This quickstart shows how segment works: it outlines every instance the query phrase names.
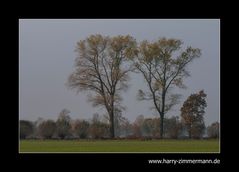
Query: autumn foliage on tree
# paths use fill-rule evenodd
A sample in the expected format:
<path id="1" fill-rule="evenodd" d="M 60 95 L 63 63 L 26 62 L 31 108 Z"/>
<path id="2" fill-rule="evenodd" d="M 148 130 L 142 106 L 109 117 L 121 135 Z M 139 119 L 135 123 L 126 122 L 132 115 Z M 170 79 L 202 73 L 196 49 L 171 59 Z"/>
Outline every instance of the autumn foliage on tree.
<path id="1" fill-rule="evenodd" d="M 89 91 L 89 99 L 93 104 L 95 106 L 104 106 L 109 116 L 110 128 L 110 137 L 114 138 L 115 134 L 114 129 L 114 118 L 115 110 L 121 108 L 120 104 L 121 98 L 120 93 L 122 90 L 126 90 L 127 86 L 128 76 L 128 72 L 132 70 L 132 66 L 128 59 L 132 59 L 137 53 L 137 45 L 135 39 L 128 35 L 126 36 L 117 36 L 113 37 L 103 36 L 98 34 L 96 35 L 92 35 L 85 39 L 78 42 L 77 44 L 76 51 L 78 55 L 75 61 L 75 68 L 74 72 L 70 76 L 68 82 L 69 87 L 78 91 Z"/>
<path id="2" fill-rule="evenodd" d="M 181 109 L 181 114 L 182 120 L 186 127 L 189 135 L 189 138 L 196 137 L 196 138 L 201 136 L 205 127 L 204 122 L 205 107 L 207 106 L 206 100 L 206 95 L 202 89 L 199 93 L 193 94 L 190 95 L 184 103 Z"/>
<path id="3" fill-rule="evenodd" d="M 178 102 L 180 95 L 170 93 L 170 89 L 174 87 L 185 88 L 183 84 L 183 78 L 188 77 L 190 72 L 187 70 L 187 66 L 196 58 L 201 56 L 200 49 L 189 47 L 182 51 L 182 41 L 175 39 L 171 39 L 161 38 L 154 42 L 143 41 L 139 46 L 139 54 L 137 58 L 135 58 L 135 65 L 138 70 L 143 76 L 148 86 L 148 90 L 139 90 L 139 94 L 138 96 L 139 100 L 152 100 L 154 107 L 159 114 L 160 118 L 160 137 L 163 138 L 164 120 L 165 114 Z"/>

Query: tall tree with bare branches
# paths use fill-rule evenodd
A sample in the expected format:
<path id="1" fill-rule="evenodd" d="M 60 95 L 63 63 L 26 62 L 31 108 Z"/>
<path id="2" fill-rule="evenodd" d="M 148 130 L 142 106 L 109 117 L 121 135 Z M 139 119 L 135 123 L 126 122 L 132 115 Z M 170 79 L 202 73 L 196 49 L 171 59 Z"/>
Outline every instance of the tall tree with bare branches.
<path id="1" fill-rule="evenodd" d="M 126 90 L 127 86 L 128 76 L 128 72 L 132 70 L 133 65 L 127 62 L 137 54 L 137 44 L 134 38 L 128 35 L 126 36 L 119 36 L 111 37 L 103 36 L 98 34 L 96 35 L 92 35 L 85 39 L 78 42 L 76 50 L 78 55 L 75 61 L 75 69 L 73 73 L 69 76 L 68 83 L 69 87 L 78 91 L 89 91 L 89 99 L 93 104 L 95 106 L 104 106 L 109 116 L 110 128 L 110 134 L 111 138 L 114 138 L 114 117 L 115 109 L 119 109 L 121 100 L 120 93 L 122 90 Z"/>
<path id="2" fill-rule="evenodd" d="M 178 102 L 180 95 L 178 94 L 172 94 L 169 90 L 174 87 L 184 88 L 183 82 L 183 78 L 189 76 L 189 71 L 188 73 L 187 66 L 195 59 L 201 56 L 200 49 L 189 47 L 183 51 L 181 47 L 182 41 L 175 39 L 171 39 L 161 38 L 156 41 L 151 43 L 147 41 L 140 42 L 139 51 L 139 56 L 135 60 L 135 65 L 138 70 L 143 76 L 148 86 L 148 90 L 139 90 L 139 100 L 153 100 L 154 107 L 160 116 L 160 137 L 163 138 L 163 129 L 164 117 L 167 112 Z"/>

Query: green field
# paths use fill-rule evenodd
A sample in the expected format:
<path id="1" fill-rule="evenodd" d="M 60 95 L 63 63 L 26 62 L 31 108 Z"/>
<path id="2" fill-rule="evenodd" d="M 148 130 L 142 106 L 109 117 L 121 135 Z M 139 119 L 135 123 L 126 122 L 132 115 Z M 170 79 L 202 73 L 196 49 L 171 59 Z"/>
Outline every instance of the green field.
<path id="1" fill-rule="evenodd" d="M 20 143 L 20 148 L 19 152 L 215 152 L 215 153 L 219 152 L 219 140 L 152 140 L 148 141 L 132 140 L 77 140 L 35 140 L 21 140 Z"/>

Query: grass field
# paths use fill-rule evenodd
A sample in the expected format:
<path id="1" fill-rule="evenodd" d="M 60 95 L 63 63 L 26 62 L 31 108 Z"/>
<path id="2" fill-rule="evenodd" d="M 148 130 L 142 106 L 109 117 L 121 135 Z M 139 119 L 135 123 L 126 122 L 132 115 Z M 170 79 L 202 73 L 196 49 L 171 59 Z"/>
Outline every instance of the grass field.
<path id="1" fill-rule="evenodd" d="M 132 140 L 93 140 L 89 141 L 85 140 L 60 140 L 62 141 L 54 140 L 21 140 L 20 143 L 20 148 L 19 152 L 215 152 L 215 153 L 219 152 L 219 140 L 152 140 L 148 141 Z"/>

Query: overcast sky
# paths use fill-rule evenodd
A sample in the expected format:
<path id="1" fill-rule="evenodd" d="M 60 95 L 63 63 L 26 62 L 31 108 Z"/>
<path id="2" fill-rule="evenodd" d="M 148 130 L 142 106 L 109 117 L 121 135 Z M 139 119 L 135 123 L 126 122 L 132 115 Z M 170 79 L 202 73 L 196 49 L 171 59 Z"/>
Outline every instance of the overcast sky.
<path id="1" fill-rule="evenodd" d="M 215 121 L 219 121 L 220 112 L 219 101 L 220 57 L 220 20 L 213 19 L 207 20 L 171 20 L 166 19 L 162 20 L 156 19 L 152 20 L 146 19 L 142 20 L 108 19 L 101 20 L 77 19 L 19 19 L 19 77 L 20 104 L 19 118 L 33 121 L 40 117 L 47 119 L 57 119 L 58 114 L 64 107 L 71 111 L 70 116 L 74 119 L 79 118 L 90 119 L 94 113 L 104 114 L 103 110 L 99 108 L 93 108 L 87 100 L 87 94 L 81 92 L 78 94 L 72 90 L 68 89 L 65 84 L 68 77 L 74 69 L 74 60 L 77 55 L 74 51 L 78 41 L 84 39 L 92 34 L 101 34 L 107 36 L 125 35 L 128 34 L 134 37 L 138 42 L 146 39 L 150 41 L 154 41 L 161 37 L 181 39 L 184 43 L 184 46 L 191 46 L 195 48 L 200 48 L 202 52 L 202 56 L 191 63 L 188 68 L 192 77 L 184 79 L 187 89 L 183 90 L 174 90 L 182 95 L 181 102 L 170 111 L 166 116 L 176 115 L 180 115 L 180 108 L 188 96 L 203 89 L 207 95 L 207 101 L 208 105 L 206 109 L 205 120 L 207 125 Z M 126 93 L 123 93 L 123 100 L 122 104 L 126 106 L 126 111 L 122 114 L 133 122 L 138 115 L 142 114 L 146 117 L 154 117 L 156 113 L 150 109 L 152 102 L 141 102 L 137 101 L 136 97 L 138 89 L 147 89 L 146 84 L 140 74 L 131 74 L 130 86 Z"/>

